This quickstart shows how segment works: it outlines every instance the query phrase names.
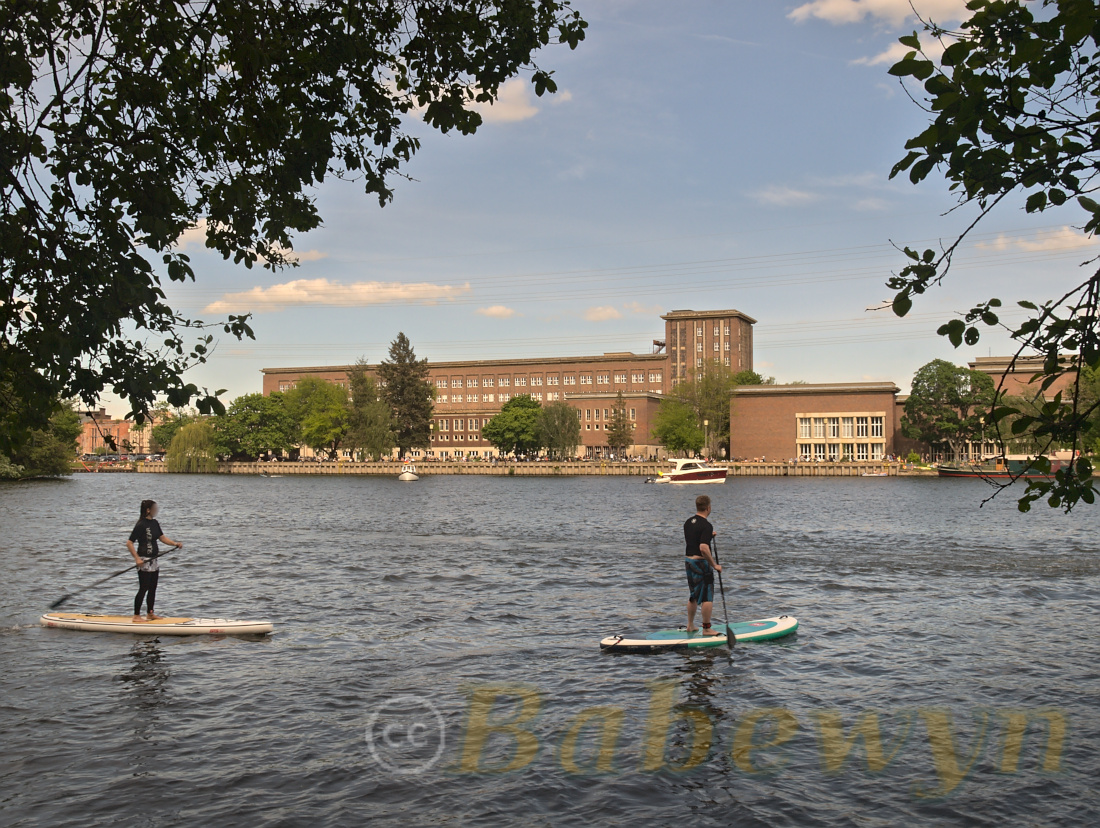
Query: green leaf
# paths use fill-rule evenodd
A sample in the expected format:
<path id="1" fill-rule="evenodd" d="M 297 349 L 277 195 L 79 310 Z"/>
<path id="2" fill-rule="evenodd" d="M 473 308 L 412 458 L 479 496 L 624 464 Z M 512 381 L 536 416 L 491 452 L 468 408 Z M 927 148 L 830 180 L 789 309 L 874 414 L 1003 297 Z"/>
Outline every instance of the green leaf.
<path id="1" fill-rule="evenodd" d="M 909 295 L 903 292 L 896 295 L 892 303 L 892 309 L 896 316 L 903 317 L 908 313 L 912 306 L 912 301 Z"/>
<path id="2" fill-rule="evenodd" d="M 964 333 L 966 329 L 965 323 L 961 320 L 956 319 L 948 322 L 938 328 L 937 333 L 942 336 L 947 336 L 954 347 L 959 347 L 962 343 Z"/>

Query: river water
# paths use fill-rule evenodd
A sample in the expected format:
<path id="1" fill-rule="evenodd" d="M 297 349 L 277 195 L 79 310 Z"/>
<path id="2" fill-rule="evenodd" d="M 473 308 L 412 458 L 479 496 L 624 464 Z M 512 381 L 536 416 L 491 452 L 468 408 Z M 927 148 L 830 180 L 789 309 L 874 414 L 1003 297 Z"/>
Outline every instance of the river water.
<path id="1" fill-rule="evenodd" d="M 903 825 L 1095 825 L 1099 822 L 1100 646 L 1095 632 L 1100 596 L 1097 511 L 1018 513 L 1010 498 L 977 508 L 987 489 L 979 480 L 736 478 L 724 486 L 645 486 L 636 478 L 427 477 L 414 484 L 364 477 L 243 478 L 158 475 L 79 475 L 70 480 L 0 486 L 0 688 L 4 749 L 0 754 L 0 825 L 99 826 L 590 825 L 886 826 Z M 55 597 L 126 566 L 125 540 L 145 496 L 159 500 L 164 531 L 186 545 L 162 563 L 158 612 L 274 620 L 276 634 L 260 639 L 141 637 L 43 629 L 36 618 Z M 713 496 L 730 613 L 738 621 L 790 613 L 802 624 L 791 638 L 705 653 L 602 654 L 597 641 L 606 634 L 675 626 L 685 620 L 681 525 L 704 490 Z M 127 613 L 137 579 L 128 574 L 71 601 L 66 610 Z"/>

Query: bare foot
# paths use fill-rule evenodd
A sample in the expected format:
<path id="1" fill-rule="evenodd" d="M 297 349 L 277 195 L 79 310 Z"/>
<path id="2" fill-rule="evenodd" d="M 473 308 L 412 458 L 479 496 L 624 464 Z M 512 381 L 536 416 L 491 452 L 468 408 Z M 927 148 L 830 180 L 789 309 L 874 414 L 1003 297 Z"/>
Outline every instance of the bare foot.
<path id="1" fill-rule="evenodd" d="M 716 630 L 711 627 L 703 628 L 703 634 L 706 635 L 714 636 L 722 634 Z"/>
<path id="2" fill-rule="evenodd" d="M 690 634 L 698 631 L 698 628 L 690 626 L 686 628 L 686 632 Z"/>
<path id="3" fill-rule="evenodd" d="M 146 616 L 146 621 L 162 620 L 163 617 L 156 615 L 152 612 L 148 612 Z"/>
<path id="4" fill-rule="evenodd" d="M 141 623 L 143 620 L 141 616 L 139 615 L 134 615 L 132 618 L 132 623 Z"/>

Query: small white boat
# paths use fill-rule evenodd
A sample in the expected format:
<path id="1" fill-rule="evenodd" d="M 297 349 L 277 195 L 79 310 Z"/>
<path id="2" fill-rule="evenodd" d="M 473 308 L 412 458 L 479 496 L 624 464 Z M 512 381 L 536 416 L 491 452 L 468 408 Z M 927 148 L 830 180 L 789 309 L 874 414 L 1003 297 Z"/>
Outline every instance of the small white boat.
<path id="1" fill-rule="evenodd" d="M 401 472 L 398 477 L 398 481 L 403 481 L 410 482 L 419 480 L 419 476 L 416 471 L 414 464 L 406 462 L 402 467 Z"/>
<path id="2" fill-rule="evenodd" d="M 662 472 L 655 478 L 650 478 L 645 482 L 656 483 L 724 483 L 728 474 L 728 467 L 712 466 L 701 460 L 681 458 L 668 461 L 675 464 L 675 469 L 669 472 Z"/>
<path id="3" fill-rule="evenodd" d="M 183 617 L 163 617 L 152 622 L 142 621 L 134 622 L 131 616 L 117 616 L 81 613 L 65 613 L 49 612 L 40 617 L 40 624 L 45 627 L 95 632 L 125 633 L 147 635 L 216 635 L 265 634 L 273 632 L 273 624 L 268 621 L 252 621 Z"/>
<path id="4" fill-rule="evenodd" d="M 889 476 L 888 472 L 866 472 L 861 474 L 862 477 L 887 477 Z"/>

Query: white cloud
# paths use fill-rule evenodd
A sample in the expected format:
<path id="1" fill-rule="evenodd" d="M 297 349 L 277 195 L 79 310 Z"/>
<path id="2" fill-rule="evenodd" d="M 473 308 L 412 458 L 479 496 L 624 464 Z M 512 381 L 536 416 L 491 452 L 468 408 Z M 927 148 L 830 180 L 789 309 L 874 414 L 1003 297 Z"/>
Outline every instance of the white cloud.
<path id="1" fill-rule="evenodd" d="M 880 211 L 885 209 L 889 206 L 887 201 L 883 199 L 874 197 L 868 197 L 857 200 L 853 205 L 853 209 L 860 211 Z"/>
<path id="2" fill-rule="evenodd" d="M 471 102 L 468 106 L 479 113 L 487 123 L 502 123 L 523 121 L 535 116 L 540 110 L 533 104 L 531 86 L 525 78 L 513 78 L 500 85 L 496 100 L 491 103 Z"/>
<path id="3" fill-rule="evenodd" d="M 513 317 L 516 313 L 514 309 L 501 305 L 494 305 L 483 308 L 478 308 L 475 313 L 492 318 L 505 319 Z"/>
<path id="4" fill-rule="evenodd" d="M 894 65 L 913 49 L 896 41 L 888 48 L 874 56 L 859 58 L 852 61 L 853 64 L 870 66 L 883 65 Z M 946 46 L 941 41 L 921 36 L 922 51 L 925 56 L 935 61 L 941 56 Z"/>
<path id="5" fill-rule="evenodd" d="M 571 91 L 564 89 L 560 89 L 559 91 L 551 95 L 549 99 L 553 105 L 558 105 L 572 101 L 573 97 Z"/>
<path id="6" fill-rule="evenodd" d="M 203 309 L 208 313 L 244 312 L 267 312 L 281 310 L 290 307 L 327 305 L 349 307 L 362 307 L 380 304 L 402 302 L 428 304 L 453 299 L 471 290 L 469 283 L 462 285 L 439 285 L 430 283 L 356 282 L 347 285 L 321 278 L 296 280 L 267 287 L 258 286 L 242 292 L 229 293 Z"/>
<path id="7" fill-rule="evenodd" d="M 774 206 L 793 206 L 808 203 L 814 201 L 818 198 L 817 194 L 806 190 L 800 190 L 780 185 L 772 185 L 754 194 L 756 198 L 766 204 Z"/>
<path id="8" fill-rule="evenodd" d="M 584 317 L 587 321 L 604 321 L 622 318 L 622 314 L 619 310 L 612 306 L 597 306 L 588 308 L 585 312 Z"/>
<path id="9" fill-rule="evenodd" d="M 207 233 L 207 219 L 201 219 L 197 224 L 190 227 L 183 232 L 177 240 L 177 247 L 183 250 L 193 246 L 204 247 Z"/>
<path id="10" fill-rule="evenodd" d="M 205 248 L 208 225 L 207 219 L 200 219 L 197 223 L 183 232 L 177 240 L 176 247 L 182 251 L 193 248 Z M 292 262 L 315 261 L 326 258 L 328 254 L 314 249 L 306 251 L 295 251 L 275 246 L 274 249 L 282 253 L 287 260 Z"/>
<path id="11" fill-rule="evenodd" d="M 632 313 L 642 315 L 650 316 L 659 315 L 663 309 L 660 305 L 644 305 L 637 301 L 633 301 L 629 303 L 626 303 L 623 307 Z"/>
<path id="12" fill-rule="evenodd" d="M 1098 241 L 1095 237 L 1086 235 L 1068 226 L 1064 226 L 1056 230 L 1042 232 L 1030 238 L 1013 238 L 1001 233 L 993 242 L 977 242 L 976 247 L 987 250 L 1002 251 L 1013 249 L 1028 252 L 1037 252 L 1059 250 L 1071 250 L 1094 245 Z"/>
<path id="13" fill-rule="evenodd" d="M 960 21 L 968 18 L 970 14 L 966 8 L 966 0 L 914 0 L 911 6 L 910 0 L 810 0 L 791 11 L 788 17 L 800 23 L 815 17 L 836 24 L 859 23 L 868 17 L 897 27 L 913 16 L 913 6 L 922 18 L 929 19 L 941 24 Z"/>

